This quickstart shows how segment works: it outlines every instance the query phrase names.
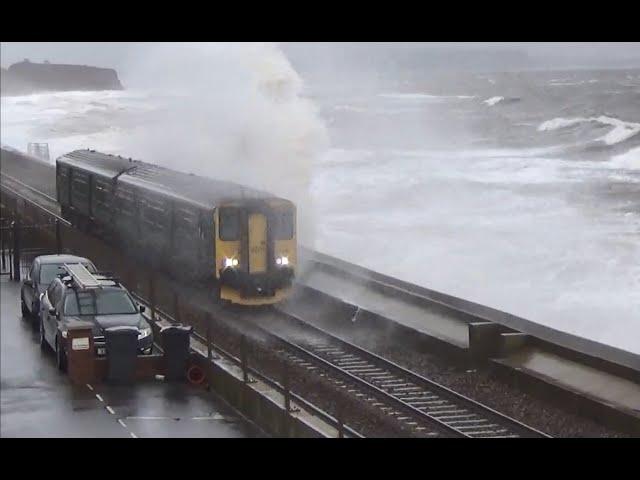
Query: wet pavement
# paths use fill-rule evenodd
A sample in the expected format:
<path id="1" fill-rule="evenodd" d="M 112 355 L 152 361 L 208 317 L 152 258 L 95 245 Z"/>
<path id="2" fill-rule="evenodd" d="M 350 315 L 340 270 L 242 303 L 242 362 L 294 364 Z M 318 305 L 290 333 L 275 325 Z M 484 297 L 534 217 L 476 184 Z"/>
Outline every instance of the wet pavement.
<path id="1" fill-rule="evenodd" d="M 20 310 L 20 284 L 9 280 L 6 275 L 0 278 L 0 367 L 1 373 L 0 402 L 0 437 L 253 437 L 264 435 L 253 425 L 239 417 L 237 413 L 212 394 L 188 385 L 170 384 L 159 381 L 145 382 L 129 387 L 102 385 L 74 386 L 56 367 L 53 352 L 40 350 L 37 330 L 34 322 L 22 318 Z"/>

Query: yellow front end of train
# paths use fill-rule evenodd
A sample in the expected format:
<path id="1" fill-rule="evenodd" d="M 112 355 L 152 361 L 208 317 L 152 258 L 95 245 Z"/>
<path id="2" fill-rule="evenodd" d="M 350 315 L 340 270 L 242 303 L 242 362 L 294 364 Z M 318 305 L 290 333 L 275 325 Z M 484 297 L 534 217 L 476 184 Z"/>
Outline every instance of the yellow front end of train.
<path id="1" fill-rule="evenodd" d="M 295 206 L 289 201 L 281 199 L 230 202 L 219 206 L 214 212 L 216 275 L 220 288 L 220 300 L 242 305 L 268 305 L 278 303 L 287 297 L 290 292 L 297 264 L 296 215 Z"/>

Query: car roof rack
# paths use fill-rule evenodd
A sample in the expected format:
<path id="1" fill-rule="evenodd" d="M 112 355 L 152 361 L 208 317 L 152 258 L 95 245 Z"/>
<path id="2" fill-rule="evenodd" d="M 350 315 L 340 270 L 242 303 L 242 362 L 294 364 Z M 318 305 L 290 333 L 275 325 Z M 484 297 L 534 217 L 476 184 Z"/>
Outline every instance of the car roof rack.
<path id="1" fill-rule="evenodd" d="M 119 286 L 121 285 L 120 278 L 116 276 L 111 272 L 96 272 L 92 274 L 97 277 L 98 277 L 97 280 L 102 281 L 109 281 L 113 282 L 117 285 Z"/>
<path id="2" fill-rule="evenodd" d="M 63 264 L 63 266 L 67 271 L 75 283 L 81 288 L 93 288 L 102 286 L 100 282 L 84 265 L 79 263 L 71 265 L 67 264 Z"/>

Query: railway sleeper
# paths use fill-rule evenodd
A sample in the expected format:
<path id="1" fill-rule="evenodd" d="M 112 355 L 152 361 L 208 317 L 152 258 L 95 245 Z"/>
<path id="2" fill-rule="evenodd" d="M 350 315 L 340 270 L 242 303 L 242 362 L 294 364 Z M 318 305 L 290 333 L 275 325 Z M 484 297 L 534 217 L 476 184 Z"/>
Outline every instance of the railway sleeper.
<path id="1" fill-rule="evenodd" d="M 504 434 L 508 432 L 506 430 L 502 432 L 484 432 L 480 431 L 474 432 L 465 432 L 465 435 L 474 437 L 475 438 L 498 438 L 504 435 Z"/>
<path id="2" fill-rule="evenodd" d="M 416 402 L 430 401 L 438 398 L 440 397 L 432 396 L 412 396 L 413 394 L 409 392 L 405 393 L 401 392 L 397 395 L 403 399 L 403 401 L 411 402 L 415 401 Z"/>
<path id="3" fill-rule="evenodd" d="M 378 374 L 382 372 L 382 370 L 377 368 L 366 368 L 362 369 L 354 370 L 359 374 L 365 376 L 374 375 Z"/>
<path id="4" fill-rule="evenodd" d="M 431 401 L 426 401 L 421 403 L 429 408 L 437 409 L 438 408 L 449 408 L 456 407 L 456 406 L 444 400 L 429 400 Z"/>
<path id="5" fill-rule="evenodd" d="M 380 385 L 386 387 L 398 387 L 409 386 L 412 384 L 406 383 L 408 382 L 397 380 L 387 380 L 389 381 L 379 382 Z"/>
<path id="6" fill-rule="evenodd" d="M 508 431 L 505 429 L 501 429 L 500 425 L 492 424 L 482 424 L 478 425 L 464 425 L 453 427 L 461 431 L 468 430 L 472 430 L 485 433 L 498 432 L 502 433 Z"/>
<path id="7" fill-rule="evenodd" d="M 394 392 L 401 393 L 409 393 L 413 392 L 413 393 L 424 390 L 420 387 L 414 386 L 405 386 L 399 385 L 401 386 L 391 386 L 394 391 Z"/>
<path id="8" fill-rule="evenodd" d="M 342 368 L 355 367 L 364 367 L 371 368 L 372 366 L 369 362 L 363 361 L 348 361 L 344 362 L 340 360 L 335 360 L 334 358 L 333 362 Z"/>
<path id="9" fill-rule="evenodd" d="M 458 420 L 446 421 L 447 424 L 455 427 L 456 429 L 460 426 L 464 427 L 465 426 L 476 426 L 484 429 L 485 425 L 486 419 L 468 419 L 466 420 Z M 442 418 L 438 418 L 438 420 L 442 421 Z"/>
<path id="10" fill-rule="evenodd" d="M 355 366 L 351 368 L 349 368 L 349 371 L 355 373 L 361 373 L 376 370 L 376 367 L 370 365 L 368 366 Z M 383 372 L 378 369 L 377 373 L 380 374 Z"/>
<path id="11" fill-rule="evenodd" d="M 435 412 L 431 414 L 434 418 L 440 419 L 444 419 L 458 417 L 472 417 L 476 414 L 474 414 L 464 411 L 451 411 L 449 412 Z"/>
<path id="12" fill-rule="evenodd" d="M 384 376 L 372 377 L 371 376 L 370 380 L 374 381 L 386 379 L 391 379 L 396 378 L 392 375 L 382 375 Z"/>

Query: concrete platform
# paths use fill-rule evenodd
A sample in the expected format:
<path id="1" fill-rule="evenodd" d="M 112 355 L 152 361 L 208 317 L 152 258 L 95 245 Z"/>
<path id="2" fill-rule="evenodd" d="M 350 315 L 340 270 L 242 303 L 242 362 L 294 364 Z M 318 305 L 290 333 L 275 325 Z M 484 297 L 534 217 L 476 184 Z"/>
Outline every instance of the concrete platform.
<path id="1" fill-rule="evenodd" d="M 350 281 L 342 277 L 323 270 L 316 269 L 309 272 L 302 281 L 306 285 L 339 299 L 384 317 L 392 321 L 413 329 L 417 331 L 463 348 L 468 348 L 468 323 L 451 317 L 428 307 L 405 301 L 405 299 L 388 295 L 370 288 L 365 284 Z"/>
<path id="2" fill-rule="evenodd" d="M 576 362 L 571 361 L 565 358 L 537 348 L 526 348 L 500 360 L 502 364 L 557 385 L 565 389 L 611 405 L 627 411 L 640 419 L 640 384 Z"/>
<path id="3" fill-rule="evenodd" d="M 241 418 L 221 400 L 203 390 L 186 385 L 164 383 L 160 381 L 143 383 L 130 387 L 119 387 L 104 385 L 73 386 L 65 375 L 57 370 L 53 352 L 40 350 L 37 330 L 31 322 L 22 318 L 19 305 L 20 285 L 3 275 L 0 279 L 0 351 L 1 355 L 0 418 L 0 436 L 5 437 L 255 437 L 264 435 L 253 425 Z"/>

